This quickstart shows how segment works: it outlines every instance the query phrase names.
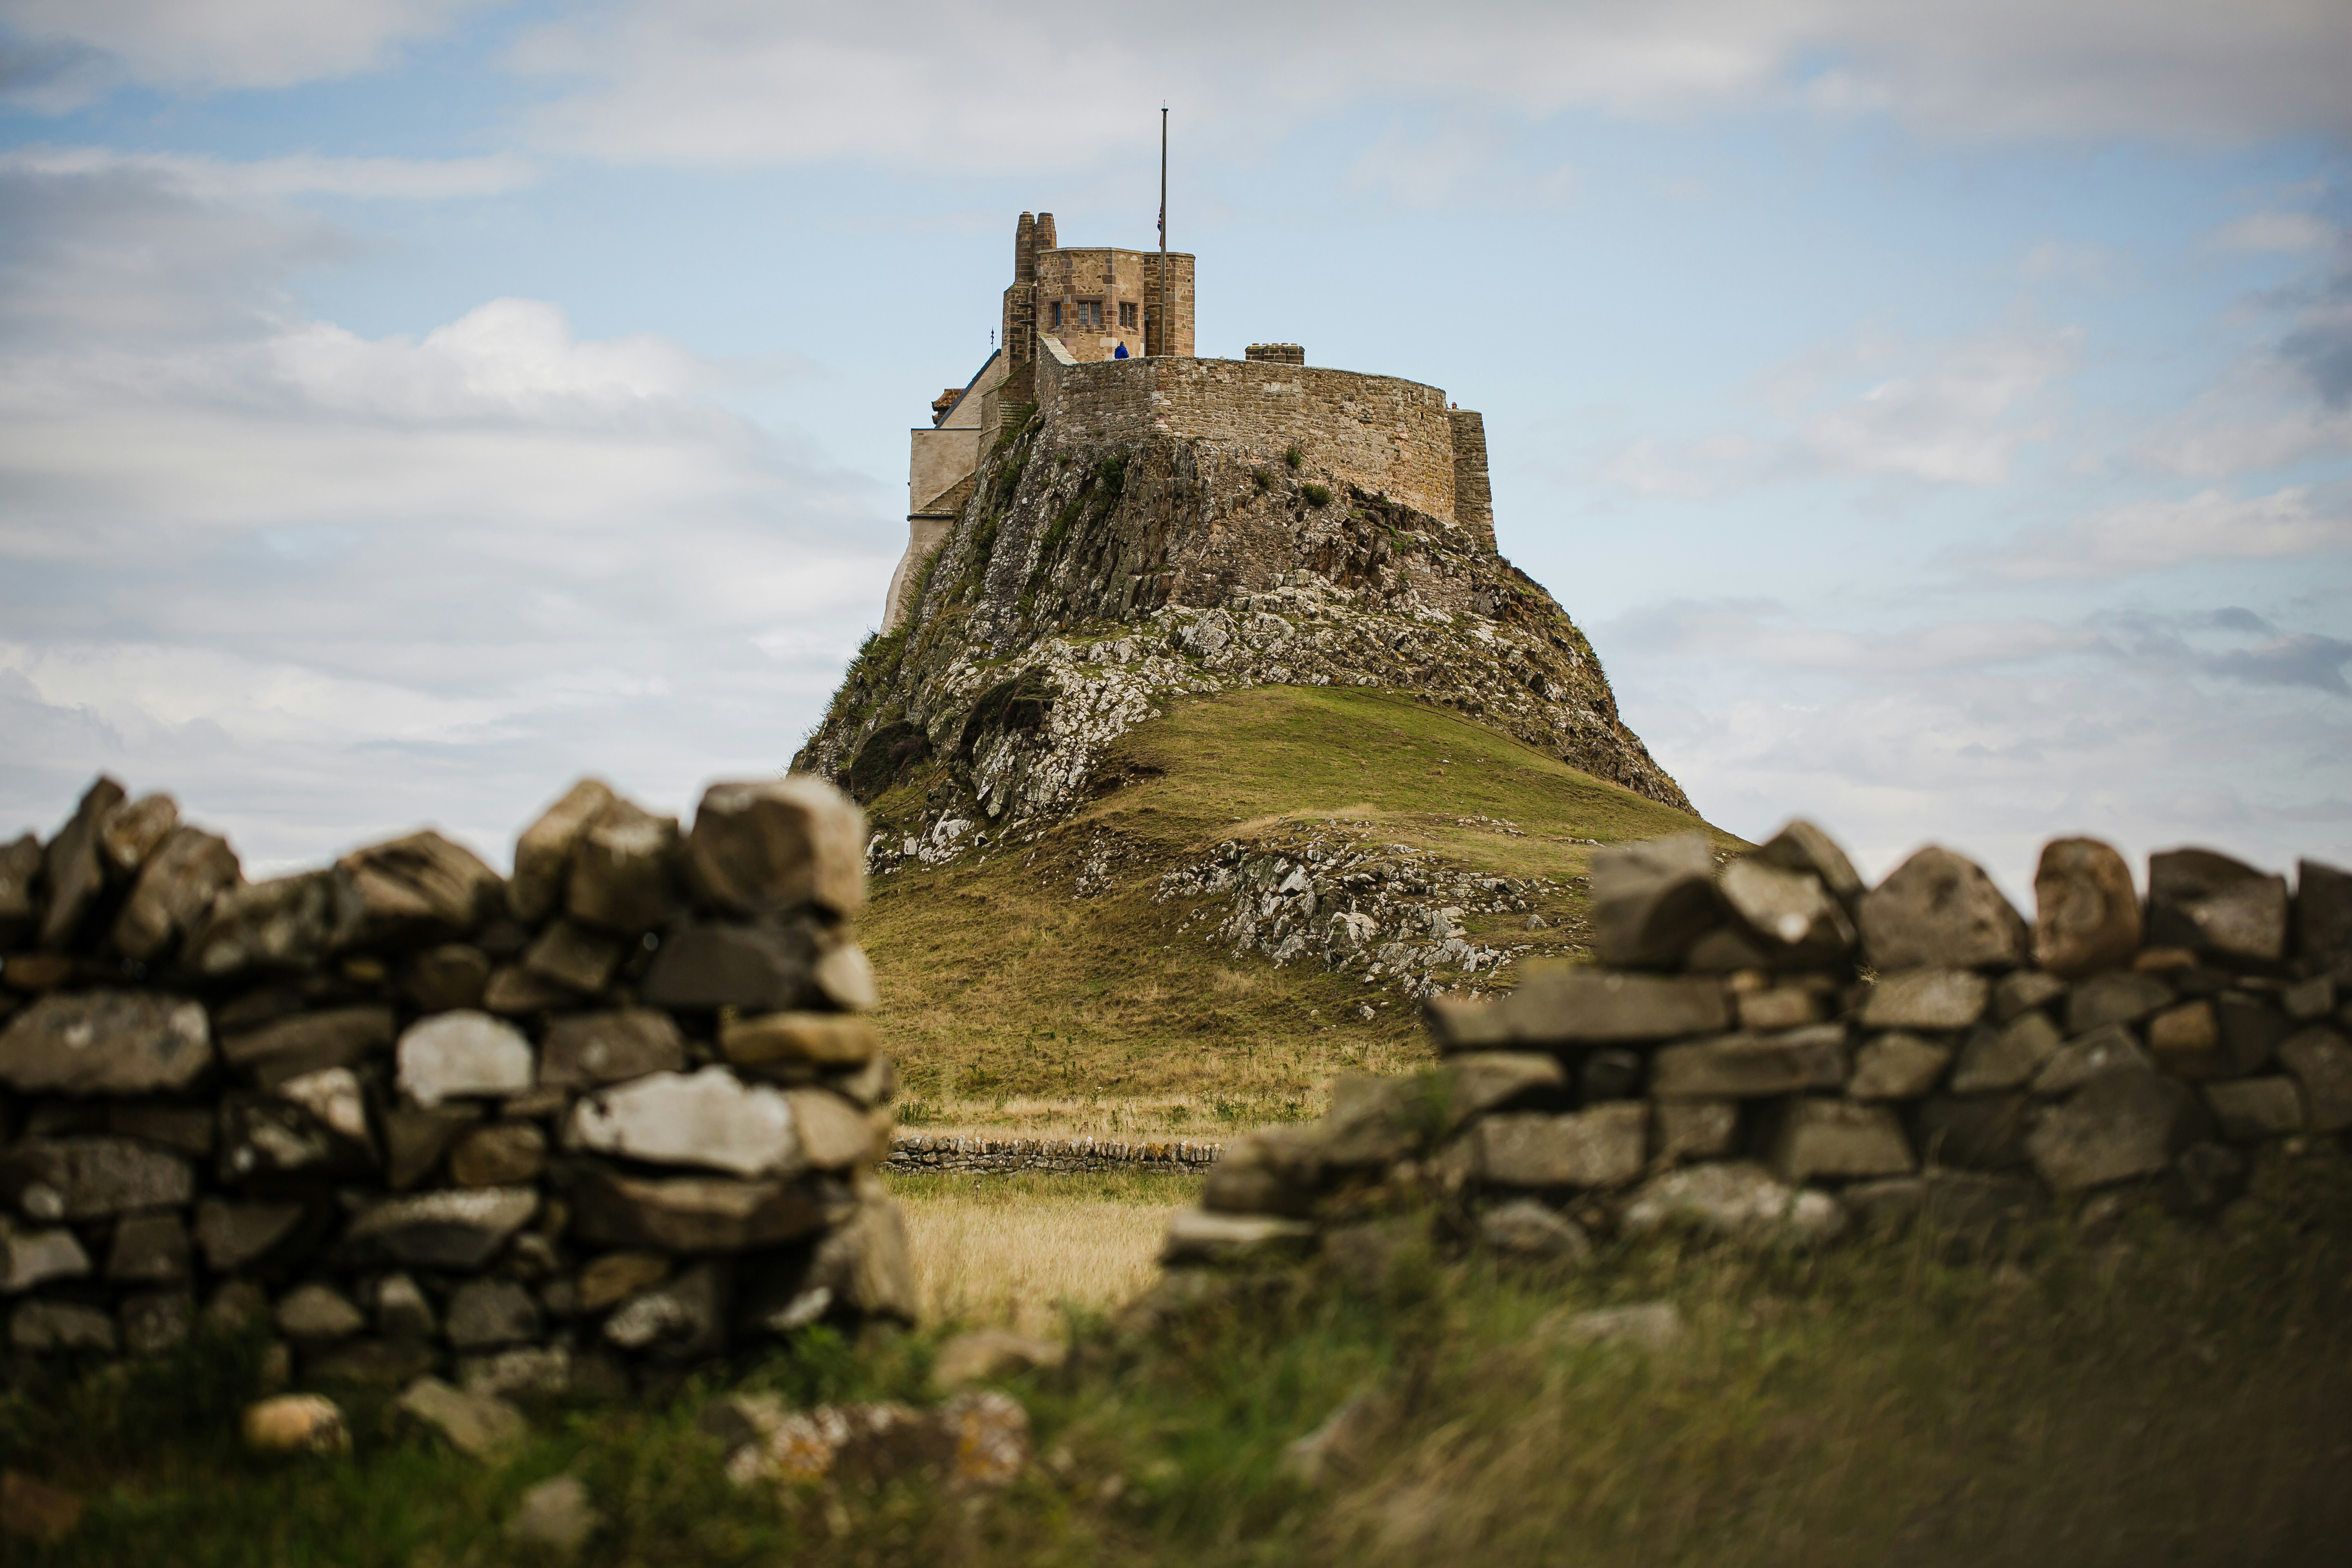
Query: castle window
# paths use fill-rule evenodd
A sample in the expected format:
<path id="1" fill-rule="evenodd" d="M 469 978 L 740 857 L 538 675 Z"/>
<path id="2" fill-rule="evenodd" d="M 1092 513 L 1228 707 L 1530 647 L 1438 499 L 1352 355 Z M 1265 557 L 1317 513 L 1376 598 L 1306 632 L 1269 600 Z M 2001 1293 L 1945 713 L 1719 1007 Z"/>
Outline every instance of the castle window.
<path id="1" fill-rule="evenodd" d="M 1118 307 L 1119 326 L 1123 329 L 1134 330 L 1138 324 L 1138 306 L 1132 302 L 1121 302 Z"/>
<path id="2" fill-rule="evenodd" d="M 1076 326 L 1081 329 L 1099 329 L 1102 324 L 1102 304 L 1100 300 L 1080 300 L 1075 302 Z"/>
<path id="3" fill-rule="evenodd" d="M 1051 323 L 1054 330 L 1059 331 L 1063 324 L 1063 307 L 1061 302 L 1055 301 L 1051 306 Z"/>

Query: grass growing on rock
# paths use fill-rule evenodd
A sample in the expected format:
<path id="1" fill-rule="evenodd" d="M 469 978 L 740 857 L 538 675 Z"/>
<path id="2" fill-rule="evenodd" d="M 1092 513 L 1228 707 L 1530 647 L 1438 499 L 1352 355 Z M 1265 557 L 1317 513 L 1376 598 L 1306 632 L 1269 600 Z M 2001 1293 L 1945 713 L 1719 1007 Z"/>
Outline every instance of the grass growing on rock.
<path id="1" fill-rule="evenodd" d="M 693 1418 L 711 1382 L 637 1404 L 540 1410 L 529 1442 L 499 1464 L 462 1459 L 354 1405 L 358 1452 L 349 1459 L 262 1462 L 229 1436 L 254 1362 L 213 1348 L 116 1379 L 0 1402 L 0 1460 L 91 1500 L 79 1532 L 45 1555 L 16 1542 L 13 1560 L 59 1563 L 482 1564 L 541 1561 L 500 1534 L 523 1489 L 561 1472 L 581 1476 L 607 1521 L 585 1564 L 1165 1564 L 1546 1563 L 1734 1565 L 2337 1563 L 2352 1516 L 2352 1183 L 2339 1148 L 2263 1164 L 2263 1216 L 2232 1227 L 2181 1227 L 2150 1207 L 2089 1238 L 2062 1224 L 2015 1237 L 2000 1255 L 1960 1258 L 1933 1237 L 1804 1254 L 1744 1253 L 1664 1238 L 1612 1247 L 1580 1272 L 1510 1269 L 1406 1243 L 1382 1280 L 1352 1284 L 1320 1268 L 1196 1293 L 1150 1337 L 1088 1321 L 1066 1367 L 1006 1380 L 1032 1414 L 1038 1462 L 1003 1493 L 955 1494 L 924 1479 L 737 1491 Z M 818 1330 L 745 1374 L 803 1403 L 852 1397 L 924 1398 L 936 1330 L 851 1344 Z M 1579 1340 L 1571 1321 L 1595 1307 L 1671 1301 L 1686 1326 L 1662 1349 Z M 1284 1464 L 1286 1448 L 1353 1400 L 1363 1420 L 1317 1482 Z"/>
<path id="2" fill-rule="evenodd" d="M 1108 1132 L 1207 1133 L 1320 1111 L 1320 1089 L 1339 1071 L 1406 1071 L 1429 1055 L 1411 1002 L 1306 963 L 1281 968 L 1174 930 L 1186 906 L 1153 901 L 1163 871 L 1206 858 L 1224 840 L 1267 841 L 1305 824 L 1428 850 L 1472 871 L 1559 879 L 1564 890 L 1536 909 L 1548 929 L 1527 931 L 1524 915 L 1472 917 L 1471 936 L 1541 955 L 1576 956 L 1586 901 L 1580 885 L 1593 846 L 1691 830 L 1695 819 L 1587 774 L 1448 710 L 1369 688 L 1266 687 L 1188 702 L 1120 737 L 1098 764 L 1098 776 L 1119 784 L 1036 844 L 1013 843 L 933 869 L 912 864 L 875 883 L 863 932 L 882 980 L 882 1037 L 906 1076 L 913 1121 L 943 1126 L 1028 1126 Z M 874 803 L 878 825 L 916 818 L 924 787 L 921 778 Z"/>

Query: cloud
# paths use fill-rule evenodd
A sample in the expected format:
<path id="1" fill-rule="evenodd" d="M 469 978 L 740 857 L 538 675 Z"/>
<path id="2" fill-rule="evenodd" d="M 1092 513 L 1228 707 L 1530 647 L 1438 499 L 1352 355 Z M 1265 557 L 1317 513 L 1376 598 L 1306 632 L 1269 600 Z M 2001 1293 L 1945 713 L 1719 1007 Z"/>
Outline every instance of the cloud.
<path id="1" fill-rule="evenodd" d="M 369 338 L 294 310 L 286 284 L 350 242 L 318 223 L 190 199 L 149 171 L 109 169 L 85 174 L 0 174 L 0 831 L 51 824 L 94 770 L 179 792 L 191 816 L 228 827 L 251 862 L 282 866 L 416 822 L 425 811 L 496 858 L 533 809 L 579 771 L 596 770 L 668 811 L 688 808 L 698 780 L 780 769 L 798 742 L 790 715 L 814 715 L 878 603 L 899 540 L 889 496 L 719 403 L 731 374 L 658 337 L 582 338 L 554 302 L 495 299 L 420 333 Z"/>
<path id="2" fill-rule="evenodd" d="M 123 174 L 151 176 L 158 185 L 198 200 L 253 200 L 318 195 L 413 200 L 432 200 L 504 194 L 530 184 L 536 174 L 530 162 L 516 154 L 500 154 L 438 160 L 384 157 L 330 157 L 300 155 L 240 162 L 200 156 L 125 153 L 96 147 L 35 146 L 0 150 L 0 172 L 43 175 Z"/>
<path id="3" fill-rule="evenodd" d="M 2352 550 L 2352 511 L 2336 497 L 2316 500 L 2310 487 L 2297 486 L 2242 499 L 2217 486 L 2179 500 L 2141 499 L 2105 508 L 2051 531 L 2030 530 L 1973 563 L 1999 580 L 2020 583 L 2071 577 L 2111 577 L 2162 570 L 2202 560 L 2281 560 Z"/>
<path id="4" fill-rule="evenodd" d="M 1524 211 L 1560 206 L 1573 198 L 1579 179 L 1574 166 L 1564 163 L 1528 168 L 1516 155 L 1519 140 L 1512 128 L 1488 116 L 1447 115 L 1433 125 L 1393 125 L 1351 163 L 1343 182 L 1348 189 L 1379 193 L 1399 206 L 1424 210 L 1480 206 Z"/>
<path id="5" fill-rule="evenodd" d="M 439 34 L 466 11 L 483 8 L 482 0 L 0 0 L 0 24 L 22 40 L 13 48 L 37 63 L 21 89 L 13 89 L 27 107 L 50 113 L 81 106 L 121 79 L 192 89 L 274 87 L 350 75 L 387 64 L 403 43 Z"/>
<path id="6" fill-rule="evenodd" d="M 2337 237 L 2335 226 L 2306 212 L 2263 211 L 2242 216 L 2216 231 L 2214 242 L 2224 249 L 2252 252 L 2300 252 L 2327 247 Z"/>

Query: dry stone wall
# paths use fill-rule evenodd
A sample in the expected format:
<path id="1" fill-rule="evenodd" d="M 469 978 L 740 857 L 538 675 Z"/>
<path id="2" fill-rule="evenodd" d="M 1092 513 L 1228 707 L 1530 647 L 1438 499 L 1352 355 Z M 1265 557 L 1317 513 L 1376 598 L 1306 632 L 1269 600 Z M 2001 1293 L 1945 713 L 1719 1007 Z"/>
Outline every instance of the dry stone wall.
<path id="1" fill-rule="evenodd" d="M 2305 860 L 2294 882 L 2205 849 L 2153 855 L 2142 885 L 2114 848 L 2092 839 L 2054 840 L 2042 857 L 2031 923 L 1969 859 L 1938 847 L 1922 850 L 1867 890 L 1834 842 L 1800 821 L 1751 855 L 1721 861 L 1698 835 L 1600 850 L 1591 869 L 1597 963 L 1541 973 L 1493 1003 L 1431 998 L 1424 1010 L 1444 1066 L 1416 1079 L 1342 1079 L 1320 1122 L 1265 1130 L 1231 1144 L 1169 1237 L 1167 1260 L 1191 1266 L 1364 1245 L 1401 1215 L 1429 1215 L 1453 1242 L 1504 1253 L 1580 1258 L 1595 1235 L 1685 1226 L 1727 1237 L 1801 1242 L 1888 1232 L 1918 1221 L 1979 1230 L 2057 1209 L 2089 1218 L 2151 1192 L 2177 1214 L 2210 1217 L 2247 1203 L 2248 1175 L 2263 1163 L 2345 1141 L 2352 1114 L 2352 874 Z"/>
<path id="2" fill-rule="evenodd" d="M 887 1164 L 893 1172 L 1000 1174 L 1033 1171 L 1080 1173 L 1113 1170 L 1158 1169 L 1174 1173 L 1196 1172 L 1216 1162 L 1223 1145 L 1192 1140 L 1050 1139 L 959 1134 L 901 1133 L 894 1140 Z"/>
<path id="3" fill-rule="evenodd" d="M 308 1382 L 454 1379 L 477 1394 L 630 1385 L 819 1320 L 912 1316 L 901 1224 L 872 1171 L 887 1150 L 893 1074 L 861 1012 L 874 1005 L 873 978 L 852 926 L 863 902 L 864 823 L 856 806 L 822 781 L 796 777 L 710 787 L 688 829 L 584 779 L 520 835 L 510 879 L 429 830 L 361 849 L 323 869 L 248 884 L 224 839 L 180 821 L 173 800 L 99 780 L 56 836 L 0 846 L 0 1310 L 11 1376 L 52 1364 L 165 1351 L 205 1313 L 269 1321 L 293 1374 Z"/>

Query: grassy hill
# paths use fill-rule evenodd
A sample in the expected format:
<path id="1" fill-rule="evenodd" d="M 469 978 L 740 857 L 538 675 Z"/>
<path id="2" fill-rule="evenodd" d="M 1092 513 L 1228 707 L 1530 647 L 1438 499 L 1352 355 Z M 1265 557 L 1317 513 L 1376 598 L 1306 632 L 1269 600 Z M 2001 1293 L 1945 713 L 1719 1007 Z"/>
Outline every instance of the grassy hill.
<path id="1" fill-rule="evenodd" d="M 1211 900 L 1159 896 L 1164 873 L 1215 857 L 1222 845 L 1269 855 L 1308 840 L 1365 847 L 1391 858 L 1419 882 L 1483 876 L 1548 880 L 1506 910 L 1461 906 L 1468 940 L 1515 952 L 1477 984 L 1507 984 L 1526 959 L 1578 954 L 1586 899 L 1581 881 L 1593 846 L 1689 830 L 1691 816 L 1579 771 L 1454 712 L 1399 693 L 1362 688 L 1274 686 L 1192 700 L 1119 737 L 1095 772 L 1106 792 L 1054 828 L 931 868 L 914 861 L 875 881 L 864 936 L 882 981 L 881 1030 L 907 1080 L 901 1118 L 909 1123 L 1179 1133 L 1247 1125 L 1318 1111 L 1317 1088 L 1339 1070 L 1403 1070 L 1428 1053 L 1410 996 L 1305 959 L 1279 965 L 1182 922 Z M 920 821 L 929 775 L 919 773 L 869 807 L 877 827 L 895 832 Z"/>

